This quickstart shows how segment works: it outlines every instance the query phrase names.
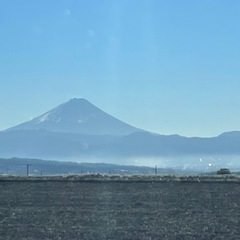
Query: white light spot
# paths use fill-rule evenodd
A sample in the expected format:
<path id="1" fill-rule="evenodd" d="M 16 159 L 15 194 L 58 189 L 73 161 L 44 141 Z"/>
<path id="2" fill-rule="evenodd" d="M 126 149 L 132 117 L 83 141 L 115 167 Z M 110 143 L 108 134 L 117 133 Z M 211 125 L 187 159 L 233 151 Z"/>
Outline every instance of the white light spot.
<path id="1" fill-rule="evenodd" d="M 71 10 L 69 9 L 65 9 L 64 12 L 65 17 L 66 16 L 70 16 L 71 14 Z"/>
<path id="2" fill-rule="evenodd" d="M 46 114 L 37 119 L 36 124 L 49 120 L 49 117 L 50 113 L 46 113 Z"/>
<path id="3" fill-rule="evenodd" d="M 211 167 L 212 165 L 212 163 L 209 163 L 208 166 Z"/>

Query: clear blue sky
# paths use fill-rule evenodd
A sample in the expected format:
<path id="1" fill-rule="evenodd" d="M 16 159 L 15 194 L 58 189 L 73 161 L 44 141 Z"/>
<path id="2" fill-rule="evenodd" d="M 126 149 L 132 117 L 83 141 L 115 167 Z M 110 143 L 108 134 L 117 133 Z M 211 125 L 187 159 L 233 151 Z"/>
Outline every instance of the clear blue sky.
<path id="1" fill-rule="evenodd" d="M 215 136 L 225 131 L 240 130 L 240 0 L 204 0 L 198 1 L 186 0 L 61 0 L 0 0 L 0 130 L 4 129 L 30 119 L 74 97 L 83 97 L 112 115 L 137 127 L 163 134 L 175 133 L 187 136 Z"/>

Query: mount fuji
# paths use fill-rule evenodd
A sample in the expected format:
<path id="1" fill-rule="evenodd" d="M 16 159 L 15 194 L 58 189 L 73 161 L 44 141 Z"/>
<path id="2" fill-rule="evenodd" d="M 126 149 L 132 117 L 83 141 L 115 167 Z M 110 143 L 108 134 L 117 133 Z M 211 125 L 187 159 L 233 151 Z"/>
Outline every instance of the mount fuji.
<path id="1" fill-rule="evenodd" d="M 16 126 L 9 129 L 6 131 L 19 130 L 46 130 L 52 132 L 73 133 L 77 133 L 89 135 L 110 135 L 117 136 L 126 135 L 143 130 L 136 128 L 125 123 L 115 118 L 101 110 L 92 104 L 88 101 L 84 99 L 80 99 L 74 98 L 67 102 L 62 104 L 47 112 L 29 121 Z"/>
<path id="2" fill-rule="evenodd" d="M 195 168 L 234 165 L 239 166 L 240 152 L 240 131 L 226 132 L 216 137 L 204 138 L 194 137 L 190 138 L 177 135 L 162 135 L 150 132 L 134 127 L 115 118 L 98 108 L 85 99 L 71 99 L 71 100 L 58 106 L 51 110 L 29 121 L 0 132 L 0 158 L 20 157 L 27 158 L 34 158 L 60 160 L 68 161 L 101 162 L 124 164 L 136 164 L 144 165 L 155 164 L 168 167 L 177 166 L 191 166 Z"/>

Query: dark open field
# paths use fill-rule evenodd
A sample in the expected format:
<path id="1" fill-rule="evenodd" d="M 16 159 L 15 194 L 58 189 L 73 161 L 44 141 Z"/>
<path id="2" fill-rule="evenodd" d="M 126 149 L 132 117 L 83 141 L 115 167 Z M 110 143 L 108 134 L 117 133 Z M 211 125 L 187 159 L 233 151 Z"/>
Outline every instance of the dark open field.
<path id="1" fill-rule="evenodd" d="M 204 182 L 192 181 L 106 181 L 99 182 L 83 181 L 21 181 L 17 180 L 5 181 L 0 180 L 0 238 L 5 240 L 34 239 L 240 239 L 240 183 L 232 181 L 208 181 Z"/>

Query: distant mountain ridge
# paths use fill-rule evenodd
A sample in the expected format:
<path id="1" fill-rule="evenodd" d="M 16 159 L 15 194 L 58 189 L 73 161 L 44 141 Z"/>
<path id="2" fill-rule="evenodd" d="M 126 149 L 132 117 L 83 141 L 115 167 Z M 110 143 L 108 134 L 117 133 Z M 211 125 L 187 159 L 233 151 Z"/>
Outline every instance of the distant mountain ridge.
<path id="1" fill-rule="evenodd" d="M 20 130 L 47 130 L 53 132 L 78 133 L 90 135 L 126 135 L 135 132 L 144 130 L 136 128 L 117 119 L 106 113 L 95 106 L 85 99 L 81 98 L 81 99 L 74 98 L 67 102 L 62 104 L 47 112 L 29 121 L 23 123 L 14 127 L 7 129 L 7 131 Z"/>
<path id="2" fill-rule="evenodd" d="M 0 157 L 7 158 L 15 157 L 30 158 L 52 159 L 56 160 L 100 162 L 123 164 L 134 164 L 149 165 L 151 161 L 157 164 L 161 164 L 165 167 L 184 166 L 205 167 L 220 166 L 239 165 L 240 153 L 240 131 L 226 132 L 216 137 L 208 138 L 192 137 L 190 138 L 177 135 L 163 135 L 152 133 L 136 128 L 121 121 L 113 117 L 96 107 L 85 99 L 73 99 L 31 120 L 1 132 L 0 133 Z"/>
<path id="3" fill-rule="evenodd" d="M 219 137 L 240 137 L 240 131 L 231 131 L 229 132 L 225 132 L 219 135 Z"/>

